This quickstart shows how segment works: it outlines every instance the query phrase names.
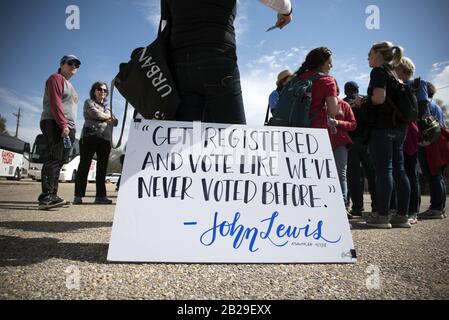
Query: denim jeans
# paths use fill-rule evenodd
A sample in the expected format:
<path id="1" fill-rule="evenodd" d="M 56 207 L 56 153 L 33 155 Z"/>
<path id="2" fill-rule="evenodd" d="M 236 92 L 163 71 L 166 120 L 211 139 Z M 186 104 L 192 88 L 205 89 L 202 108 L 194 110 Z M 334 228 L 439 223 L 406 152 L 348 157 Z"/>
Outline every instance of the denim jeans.
<path id="1" fill-rule="evenodd" d="M 340 183 L 343 195 L 343 199 L 346 207 L 347 209 L 349 206 L 348 198 L 347 179 L 347 166 L 348 154 L 348 150 L 346 146 L 342 146 L 334 150 L 333 151 L 334 156 L 338 173 Z"/>
<path id="2" fill-rule="evenodd" d="M 418 168 L 418 153 L 412 156 L 410 156 L 404 153 L 404 162 L 407 175 L 409 179 L 411 191 L 410 198 L 409 210 L 409 214 L 416 214 L 420 212 L 421 194 L 419 177 Z"/>
<path id="3" fill-rule="evenodd" d="M 447 192 L 446 187 L 441 168 L 439 168 L 435 176 L 432 176 L 429 170 L 426 154 L 425 148 L 419 148 L 419 160 L 422 171 L 425 176 L 429 182 L 430 192 L 430 210 L 444 210 L 446 206 L 446 196 Z"/>
<path id="4" fill-rule="evenodd" d="M 369 153 L 368 146 L 362 142 L 364 142 L 364 138 L 353 138 L 353 145 L 349 148 L 348 155 L 348 186 L 350 196 L 352 200 L 352 210 L 356 212 L 362 212 L 364 209 L 364 201 L 363 197 L 364 191 L 364 180 L 363 170 L 368 181 L 368 185 L 371 198 L 371 208 L 373 212 L 377 212 L 376 203 L 376 178 L 374 166 L 372 158 Z"/>
<path id="5" fill-rule="evenodd" d="M 376 204 L 378 214 L 384 216 L 388 215 L 393 188 L 396 187 L 397 209 L 399 215 L 408 215 L 409 211 L 410 191 L 410 183 L 405 171 L 404 162 L 403 145 L 405 138 L 405 131 L 396 129 L 377 129 L 372 131 L 370 142 L 370 150 L 373 157 L 377 177 L 376 182 Z"/>
<path id="6" fill-rule="evenodd" d="M 206 50 L 200 52 L 180 52 L 172 54 L 172 64 L 175 81 L 180 95 L 181 101 L 176 117 L 177 121 L 200 121 L 213 123 L 236 124 L 246 124 L 246 120 L 243 103 L 242 92 L 240 82 L 240 75 L 236 60 L 216 51 Z"/>

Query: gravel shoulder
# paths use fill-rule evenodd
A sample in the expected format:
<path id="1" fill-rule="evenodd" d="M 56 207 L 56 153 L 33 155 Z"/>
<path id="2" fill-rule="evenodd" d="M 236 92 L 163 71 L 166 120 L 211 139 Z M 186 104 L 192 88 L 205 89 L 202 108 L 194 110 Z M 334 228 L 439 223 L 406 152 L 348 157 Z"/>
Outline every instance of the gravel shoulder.
<path id="1" fill-rule="evenodd" d="M 276 299 L 298 300 L 303 299 L 449 299 L 449 219 L 421 222 L 412 229 L 375 230 L 367 228 L 361 220 L 354 222 L 353 235 L 359 262 L 354 265 L 208 265 L 174 264 L 126 264 L 108 263 L 106 259 L 115 206 L 97 206 L 88 204 L 47 212 L 37 211 L 36 198 L 40 189 L 39 183 L 29 181 L 16 182 L 0 180 L 0 299 L 180 299 L 184 300 L 239 299 L 269 300 Z M 73 184 L 60 184 L 61 195 L 68 200 L 72 200 Z M 94 202 L 95 184 L 89 184 L 87 202 Z M 108 185 L 109 196 L 116 202 L 115 185 Z M 423 197 L 422 209 L 429 205 L 429 197 Z M 79 286 L 71 280 L 79 274 Z M 378 282 L 375 275 L 379 271 Z"/>

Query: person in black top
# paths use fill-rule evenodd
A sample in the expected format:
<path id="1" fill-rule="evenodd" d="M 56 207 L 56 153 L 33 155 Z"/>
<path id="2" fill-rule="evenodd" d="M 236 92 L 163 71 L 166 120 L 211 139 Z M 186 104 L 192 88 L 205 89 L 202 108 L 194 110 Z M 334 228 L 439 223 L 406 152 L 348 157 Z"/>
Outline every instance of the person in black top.
<path id="1" fill-rule="evenodd" d="M 389 229 L 393 227 L 411 228 L 408 217 L 410 194 L 410 186 L 404 165 L 403 145 L 405 138 L 407 124 L 397 121 L 394 117 L 394 111 L 388 100 L 394 95 L 395 87 L 393 67 L 399 63 L 403 55 L 403 49 L 388 42 L 382 42 L 374 45 L 369 52 L 369 64 L 372 69 L 368 91 L 368 102 L 372 111 L 373 127 L 371 132 L 369 145 L 376 171 L 376 200 L 377 212 L 369 214 L 366 218 L 368 226 L 385 229 Z M 390 216 L 389 212 L 394 183 L 396 187 L 397 209 L 397 215 Z"/>
<path id="2" fill-rule="evenodd" d="M 234 22 L 236 15 L 236 0 L 198 0 L 194 1 L 174 0 L 161 0 L 161 28 L 168 27 L 170 32 L 169 41 L 170 63 L 176 84 L 181 100 L 176 117 L 177 121 L 200 121 L 216 123 L 239 124 L 246 124 L 246 119 L 243 104 L 239 70 L 237 64 Z M 292 8 L 290 0 L 262 0 L 260 1 L 276 10 L 278 14 L 276 26 L 281 29 L 291 21 Z"/>
<path id="3" fill-rule="evenodd" d="M 356 130 L 348 133 L 354 143 L 349 147 L 348 158 L 348 184 L 349 194 L 352 201 L 352 211 L 350 212 L 352 216 L 361 216 L 364 209 L 363 199 L 365 174 L 368 181 L 368 185 L 371 196 L 371 208 L 373 213 L 377 211 L 375 203 L 376 199 L 375 184 L 375 174 L 374 165 L 369 152 L 368 146 L 366 142 L 368 132 L 367 128 L 364 124 L 363 114 L 365 105 L 358 106 L 355 102 L 359 95 L 359 85 L 352 81 L 345 84 L 345 96 L 344 101 L 350 104 L 358 125 Z"/>

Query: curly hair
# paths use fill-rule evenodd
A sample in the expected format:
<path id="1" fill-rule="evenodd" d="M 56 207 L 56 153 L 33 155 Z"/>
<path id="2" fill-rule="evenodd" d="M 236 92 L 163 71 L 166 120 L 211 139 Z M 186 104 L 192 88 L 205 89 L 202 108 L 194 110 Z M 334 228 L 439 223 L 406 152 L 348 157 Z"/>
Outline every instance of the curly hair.
<path id="1" fill-rule="evenodd" d="M 302 65 L 297 72 L 298 76 L 308 71 L 319 68 L 320 67 L 332 56 L 332 52 L 331 49 L 324 47 L 319 47 L 309 52 L 304 63 Z"/>

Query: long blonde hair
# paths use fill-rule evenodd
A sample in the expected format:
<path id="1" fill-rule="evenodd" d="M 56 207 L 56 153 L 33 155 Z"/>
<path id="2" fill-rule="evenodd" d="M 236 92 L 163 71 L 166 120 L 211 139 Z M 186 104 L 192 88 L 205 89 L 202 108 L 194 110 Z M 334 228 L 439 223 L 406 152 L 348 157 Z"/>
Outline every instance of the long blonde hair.
<path id="1" fill-rule="evenodd" d="M 392 43 L 388 41 L 383 41 L 385 42 L 380 42 L 373 45 L 371 49 L 377 52 L 380 52 L 386 62 L 390 64 L 394 67 L 395 67 L 400 64 L 402 57 L 403 59 L 404 49 L 400 46 L 396 46 L 392 44 Z"/>

